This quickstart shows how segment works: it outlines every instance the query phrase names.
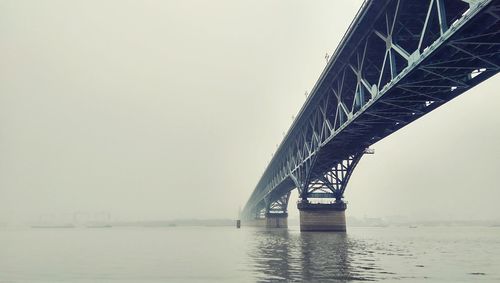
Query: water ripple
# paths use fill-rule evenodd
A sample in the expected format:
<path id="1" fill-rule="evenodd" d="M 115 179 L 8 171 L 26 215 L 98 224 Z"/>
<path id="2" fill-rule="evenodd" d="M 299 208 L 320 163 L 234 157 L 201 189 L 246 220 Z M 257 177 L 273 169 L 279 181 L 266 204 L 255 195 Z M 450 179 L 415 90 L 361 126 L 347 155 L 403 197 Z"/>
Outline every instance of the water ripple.
<path id="1" fill-rule="evenodd" d="M 282 280 L 289 281 L 347 281 L 352 280 L 373 281 L 392 278 L 395 273 L 384 269 L 377 265 L 377 256 L 386 253 L 402 257 L 411 256 L 406 250 L 391 244 L 387 245 L 355 239 L 344 233 L 292 233 L 287 230 L 256 230 L 252 237 L 253 241 L 248 252 L 249 257 L 252 261 L 252 267 L 259 282 L 269 282 Z"/>

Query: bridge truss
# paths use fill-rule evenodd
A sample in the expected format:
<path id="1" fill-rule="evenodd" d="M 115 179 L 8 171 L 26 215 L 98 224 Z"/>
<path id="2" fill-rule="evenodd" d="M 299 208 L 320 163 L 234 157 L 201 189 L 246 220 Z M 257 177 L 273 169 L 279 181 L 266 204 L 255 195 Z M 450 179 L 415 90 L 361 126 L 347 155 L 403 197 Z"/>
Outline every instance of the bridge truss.
<path id="1" fill-rule="evenodd" d="M 277 211 L 286 212 L 290 191 L 297 187 L 301 199 L 320 198 L 331 198 L 340 203 L 349 179 L 356 165 L 371 145 L 449 101 L 497 73 L 500 68 L 500 0 L 366 0 L 362 6 L 301 110 L 255 188 L 242 213 L 242 218 L 250 218 L 257 215 Z"/>

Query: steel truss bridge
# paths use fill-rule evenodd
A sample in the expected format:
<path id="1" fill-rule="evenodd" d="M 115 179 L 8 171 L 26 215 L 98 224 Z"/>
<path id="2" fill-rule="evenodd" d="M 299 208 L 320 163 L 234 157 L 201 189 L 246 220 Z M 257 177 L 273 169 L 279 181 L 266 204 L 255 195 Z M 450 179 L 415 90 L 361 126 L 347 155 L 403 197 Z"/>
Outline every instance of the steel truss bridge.
<path id="1" fill-rule="evenodd" d="M 298 188 L 300 199 L 329 198 L 341 203 L 350 176 L 362 156 L 370 151 L 369 146 L 398 130 L 496 74 L 500 67 L 500 0 L 366 0 L 363 4 L 310 94 L 251 195 L 242 212 L 242 219 L 251 219 L 267 213 L 286 213 L 291 190 Z"/>

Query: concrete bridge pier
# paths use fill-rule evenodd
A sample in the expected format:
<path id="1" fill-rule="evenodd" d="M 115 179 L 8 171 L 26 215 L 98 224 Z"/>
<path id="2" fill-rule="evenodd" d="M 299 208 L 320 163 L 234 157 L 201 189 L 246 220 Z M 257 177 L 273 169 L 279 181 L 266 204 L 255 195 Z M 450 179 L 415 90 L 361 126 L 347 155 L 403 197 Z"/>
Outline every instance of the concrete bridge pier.
<path id="1" fill-rule="evenodd" d="M 343 201 L 325 204 L 321 203 L 311 203 L 306 200 L 304 200 L 296 204 L 300 212 L 300 231 L 323 231 L 346 232 L 346 220 L 345 215 L 346 205 Z"/>
<path id="2" fill-rule="evenodd" d="M 268 212 L 267 214 L 266 212 L 266 228 L 288 228 L 288 223 L 287 219 L 288 217 L 288 213 L 284 212 L 280 213 L 272 213 Z"/>

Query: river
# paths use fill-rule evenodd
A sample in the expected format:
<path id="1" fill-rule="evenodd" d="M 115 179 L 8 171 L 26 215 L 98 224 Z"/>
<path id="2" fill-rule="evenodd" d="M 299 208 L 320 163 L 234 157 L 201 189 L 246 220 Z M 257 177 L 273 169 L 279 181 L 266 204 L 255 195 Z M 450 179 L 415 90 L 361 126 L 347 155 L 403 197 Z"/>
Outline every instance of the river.
<path id="1" fill-rule="evenodd" d="M 25 282 L 255 282 L 296 281 L 328 282 L 365 281 L 443 282 L 500 281 L 500 227 L 379 227 L 375 228 L 349 227 L 348 233 L 301 233 L 297 226 L 284 230 L 270 230 L 246 227 L 239 229 L 232 227 L 170 227 L 152 228 L 130 227 L 115 227 L 111 228 L 40 228 L 0 228 L 0 283 Z"/>

